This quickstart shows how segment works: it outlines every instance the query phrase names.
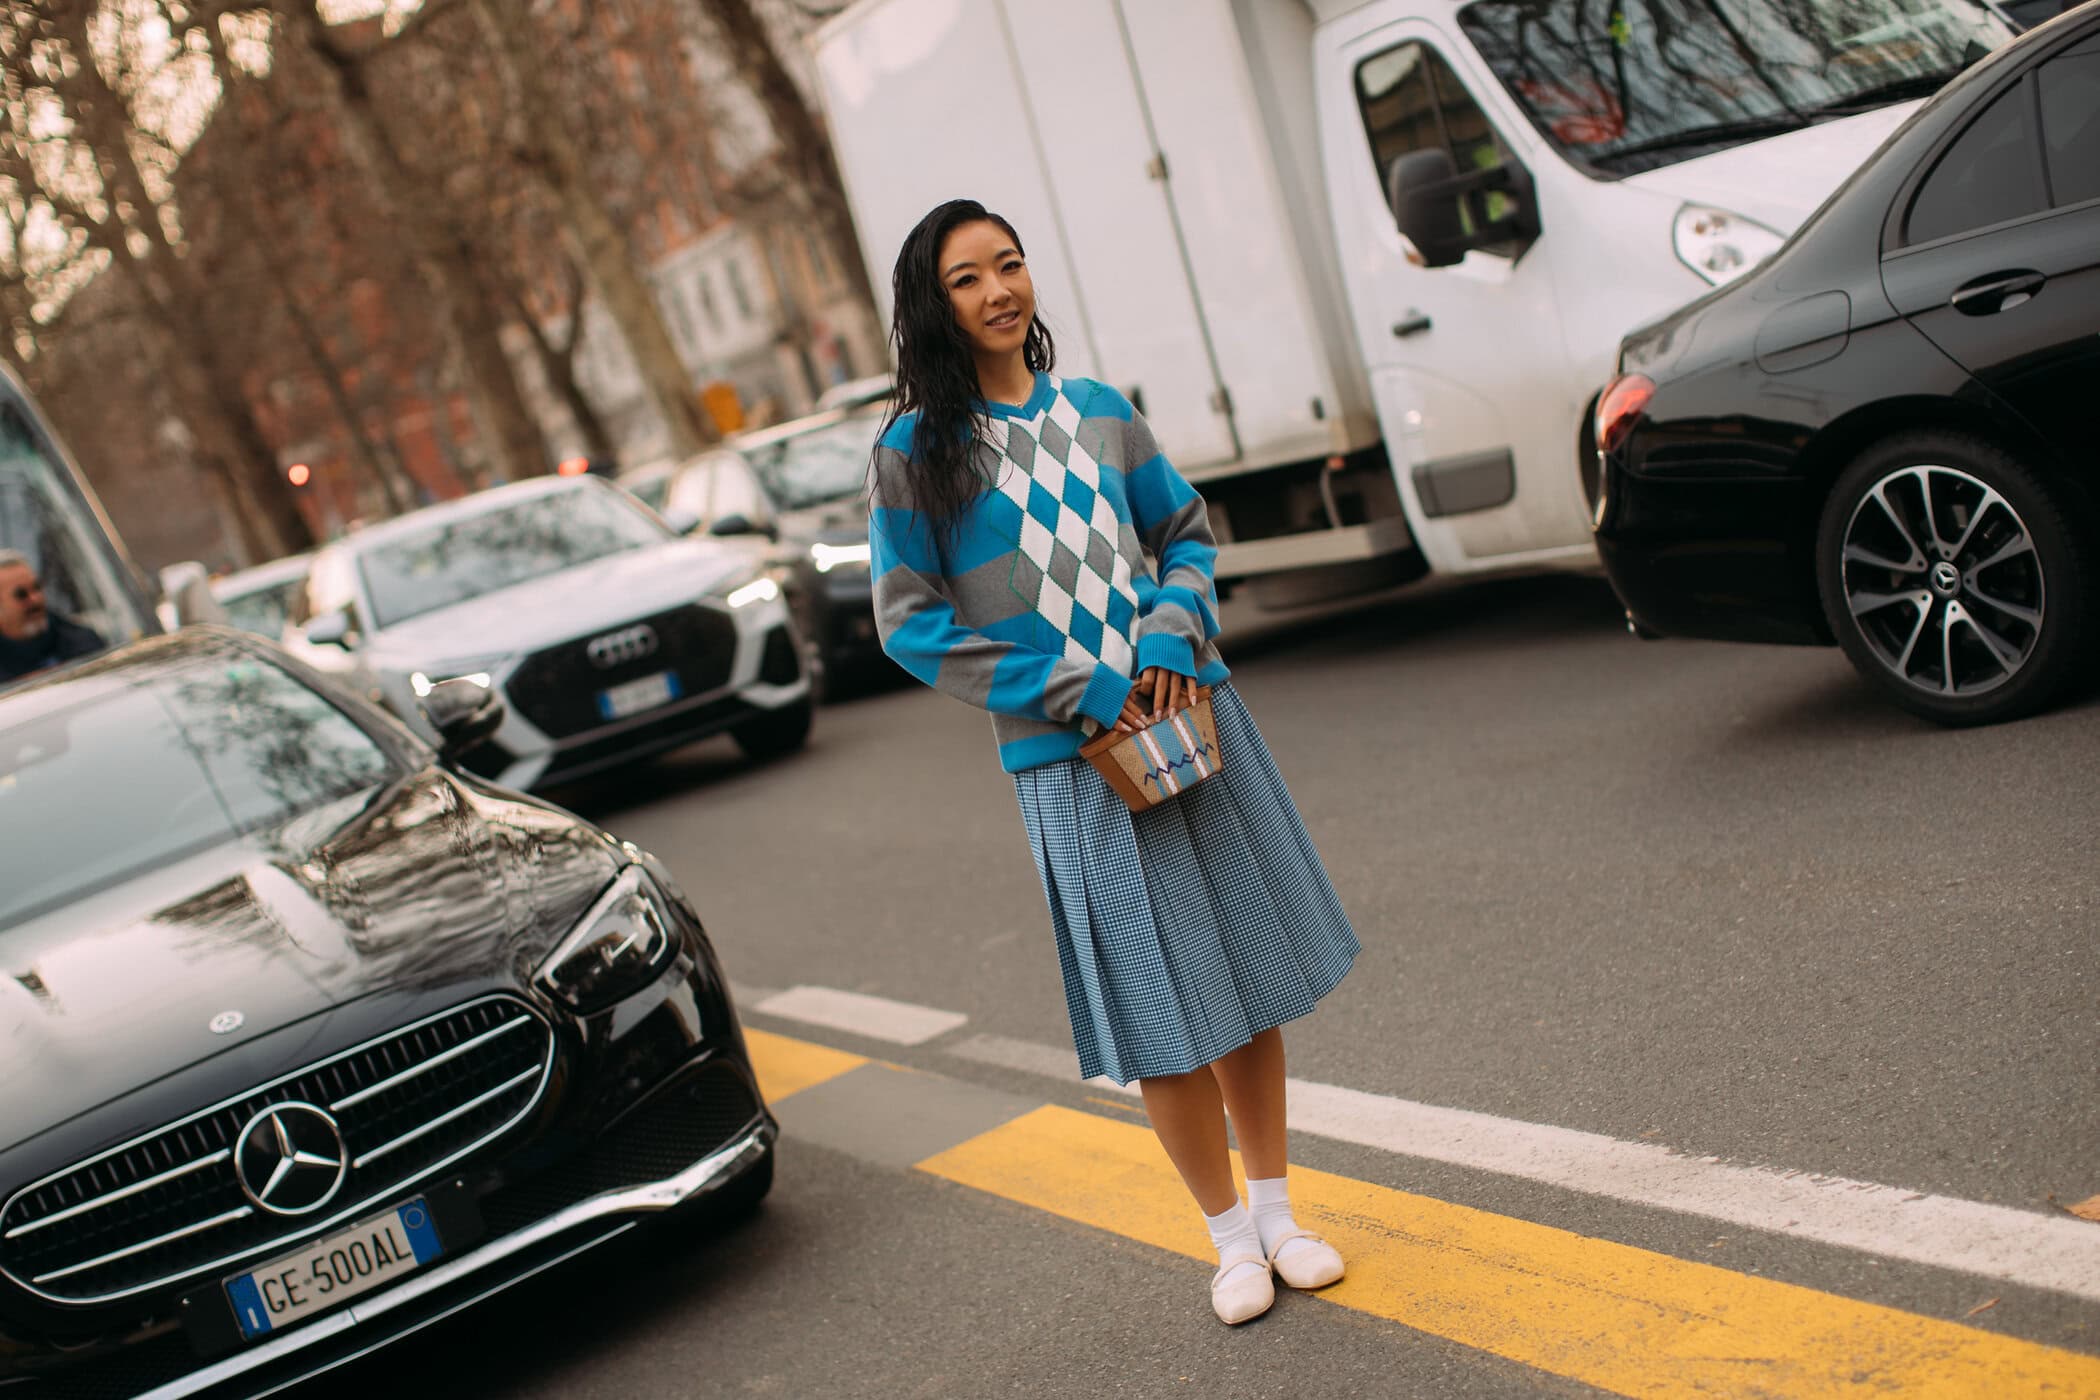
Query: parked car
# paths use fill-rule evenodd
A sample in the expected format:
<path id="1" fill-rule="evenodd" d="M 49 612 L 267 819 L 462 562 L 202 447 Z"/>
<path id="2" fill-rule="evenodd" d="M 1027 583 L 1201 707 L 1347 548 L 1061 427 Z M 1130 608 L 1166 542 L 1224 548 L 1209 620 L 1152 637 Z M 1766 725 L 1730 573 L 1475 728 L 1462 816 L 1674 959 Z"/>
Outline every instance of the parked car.
<path id="1" fill-rule="evenodd" d="M 813 412 L 822 413 L 837 409 L 850 409 L 886 401 L 894 396 L 894 382 L 891 375 L 885 373 L 841 382 L 826 389 L 818 396 L 813 408 Z"/>
<path id="2" fill-rule="evenodd" d="M 799 748 L 811 728 L 812 690 L 781 588 L 746 550 L 724 542 L 681 538 L 656 515 L 603 479 L 585 476 L 543 478 L 493 489 L 367 528 L 318 551 L 310 573 L 295 653 L 414 724 L 420 702 L 441 681 L 465 676 L 508 699 L 505 721 L 492 739 L 463 760 L 476 772 L 520 789 L 551 785 L 726 731 L 754 758 Z"/>
<path id="3" fill-rule="evenodd" d="M 1606 568 L 1635 625 L 1666 635 L 1839 644 L 1860 672 L 1900 705 L 1944 724 L 1983 723 L 2028 713 L 2062 696 L 2091 660 L 2100 574 L 2100 469 L 2094 464 L 2094 404 L 2100 391 L 2100 9 L 2091 4 L 2031 31 L 1960 77 L 1908 122 L 1773 260 L 1719 292 L 1629 337 L 1597 413 L 1604 482 L 1595 527 Z"/>
<path id="4" fill-rule="evenodd" d="M 1266 608 L 1441 576 L 1596 566 L 1588 528 L 1589 408 L 1625 332 L 1744 272 L 1772 250 L 1932 91 L 2014 31 L 1982 0 L 1184 0 L 1169 4 L 958 4 L 953 0 L 858 0 L 819 29 L 813 46 L 819 88 L 878 299 L 888 294 L 891 255 L 924 212 L 963 189 L 1015 223 L 1057 337 L 1060 368 L 1117 386 L 1146 416 L 1166 453 L 1205 494 L 1219 538 L 1217 576 Z"/>
<path id="5" fill-rule="evenodd" d="M 307 672 L 272 645 L 232 630 L 201 626 L 143 642 L 0 695 L 0 942 L 9 953 L 0 1004 L 0 1392 L 61 1397 L 270 1393 L 409 1333 L 643 1223 L 751 1207 L 770 1187 L 776 1126 L 762 1104 L 721 969 L 691 903 L 656 860 L 563 810 L 460 772 L 459 755 L 501 721 L 501 700 L 461 681 L 439 686 L 425 699 L 441 748 Z"/>
<path id="6" fill-rule="evenodd" d="M 678 469 L 662 507 L 675 526 L 703 529 L 719 539 L 765 540 L 769 573 L 783 585 L 800 631 L 810 644 L 812 668 L 824 686 L 887 669 L 874 624 L 868 548 L 867 472 L 886 411 L 879 406 L 817 414 L 732 439 L 728 447 L 702 454 Z"/>
<path id="7" fill-rule="evenodd" d="M 312 556 L 302 553 L 225 575 L 210 582 L 211 593 L 224 611 L 228 624 L 275 641 L 282 637 L 304 588 Z"/>

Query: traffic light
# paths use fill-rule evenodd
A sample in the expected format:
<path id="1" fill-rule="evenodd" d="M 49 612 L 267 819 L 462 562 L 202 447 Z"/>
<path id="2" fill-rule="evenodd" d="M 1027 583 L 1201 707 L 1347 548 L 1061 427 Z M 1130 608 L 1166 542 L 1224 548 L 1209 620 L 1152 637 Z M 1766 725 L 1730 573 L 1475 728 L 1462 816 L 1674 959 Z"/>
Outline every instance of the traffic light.
<path id="1" fill-rule="evenodd" d="M 300 461 L 289 466 L 286 473 L 287 479 L 290 485 L 295 488 L 302 488 L 307 486 L 313 477 L 309 465 Z"/>

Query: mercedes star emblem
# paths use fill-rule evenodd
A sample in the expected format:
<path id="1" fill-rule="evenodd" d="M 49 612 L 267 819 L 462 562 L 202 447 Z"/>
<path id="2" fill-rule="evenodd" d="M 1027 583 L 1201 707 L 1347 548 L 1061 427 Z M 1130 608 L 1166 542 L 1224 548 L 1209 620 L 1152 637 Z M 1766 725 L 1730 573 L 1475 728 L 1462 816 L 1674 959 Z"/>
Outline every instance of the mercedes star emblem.
<path id="1" fill-rule="evenodd" d="M 211 1033 L 219 1035 L 229 1034 L 241 1028 L 245 1022 L 245 1014 L 236 1009 L 229 1009 L 214 1016 L 208 1024 Z"/>
<path id="2" fill-rule="evenodd" d="M 338 1192 L 347 1173 L 348 1159 L 339 1128 L 332 1116 L 312 1105 L 297 1101 L 274 1104 L 251 1119 L 239 1134 L 234 1151 L 236 1175 L 245 1194 L 254 1204 L 276 1215 L 293 1216 L 307 1214 L 327 1204 Z"/>

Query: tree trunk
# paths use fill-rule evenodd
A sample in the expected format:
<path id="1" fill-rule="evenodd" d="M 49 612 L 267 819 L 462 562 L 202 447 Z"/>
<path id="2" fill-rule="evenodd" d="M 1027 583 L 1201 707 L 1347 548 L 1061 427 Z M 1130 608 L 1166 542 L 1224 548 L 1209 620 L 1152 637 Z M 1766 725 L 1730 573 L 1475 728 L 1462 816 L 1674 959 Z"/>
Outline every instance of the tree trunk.
<path id="1" fill-rule="evenodd" d="M 564 344 L 556 345 L 547 335 L 528 306 L 512 291 L 513 308 L 531 340 L 541 370 L 551 388 L 558 394 L 582 437 L 589 455 L 610 460 L 616 456 L 615 443 L 601 416 L 585 394 L 575 374 L 575 356 L 581 338 L 584 288 L 581 275 L 570 278 L 567 290 L 570 322 Z"/>
<path id="2" fill-rule="evenodd" d="M 241 547 L 268 559 L 312 547 L 314 536 L 277 470 L 275 451 L 205 315 L 206 296 L 170 243 L 130 142 L 131 116 L 122 98 L 107 84 L 93 59 L 86 7 L 70 6 L 55 10 L 56 30 L 77 60 L 53 85 L 80 138 L 94 159 L 112 215 L 90 233 L 131 276 L 164 343 L 165 358 L 191 431 L 244 508 L 240 513 Z M 118 222 L 113 210 L 127 203 L 133 212 L 130 223 Z"/>
<path id="3" fill-rule="evenodd" d="M 518 384 L 515 370 L 501 342 L 501 320 L 477 285 L 473 254 L 433 210 L 441 196 L 428 189 L 404 160 L 381 121 L 359 60 L 332 45 L 314 8 L 319 0 L 276 0 L 285 31 L 315 59 L 322 93 L 347 151 L 372 182 L 374 198 L 396 232 L 413 250 L 414 262 L 462 379 L 484 443 L 501 476 L 511 479 L 546 473 L 551 465 L 545 437 Z"/>
<path id="4" fill-rule="evenodd" d="M 742 82 L 758 100 L 781 147 L 785 182 L 801 198 L 832 258 L 847 279 L 848 290 L 872 311 L 876 303 L 831 143 L 775 49 L 763 23 L 750 0 L 692 0 L 723 40 L 728 55 Z"/>
<path id="5" fill-rule="evenodd" d="M 529 18 L 497 0 L 467 0 L 481 26 L 532 151 L 530 165 L 560 207 L 568 236 L 610 319 L 618 327 L 636 365 L 646 393 L 664 425 L 672 454 L 681 457 L 697 451 L 717 438 L 662 317 L 650 285 L 635 265 L 629 244 L 594 188 L 580 149 L 560 121 L 561 108 L 542 69 L 538 37 Z"/>

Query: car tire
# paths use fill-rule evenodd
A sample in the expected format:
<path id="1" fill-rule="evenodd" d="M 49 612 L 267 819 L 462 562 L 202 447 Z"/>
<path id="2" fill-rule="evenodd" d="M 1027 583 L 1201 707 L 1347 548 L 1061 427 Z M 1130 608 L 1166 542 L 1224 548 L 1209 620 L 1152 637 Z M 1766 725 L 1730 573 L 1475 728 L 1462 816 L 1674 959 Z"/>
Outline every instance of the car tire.
<path id="1" fill-rule="evenodd" d="M 763 713 L 733 730 L 731 735 L 749 759 L 763 761 L 785 755 L 803 747 L 811 731 L 814 709 L 814 700 L 806 697 L 788 706 Z"/>
<path id="2" fill-rule="evenodd" d="M 1995 723 L 2031 714 L 2056 702 L 2081 676 L 2096 584 L 2096 549 L 2077 497 L 1993 443 L 1966 434 L 1933 431 L 1904 434 L 1878 443 L 1839 474 L 1822 511 L 1816 546 L 1818 586 L 1828 623 L 1854 667 L 1889 698 L 1914 713 L 1949 727 Z"/>

